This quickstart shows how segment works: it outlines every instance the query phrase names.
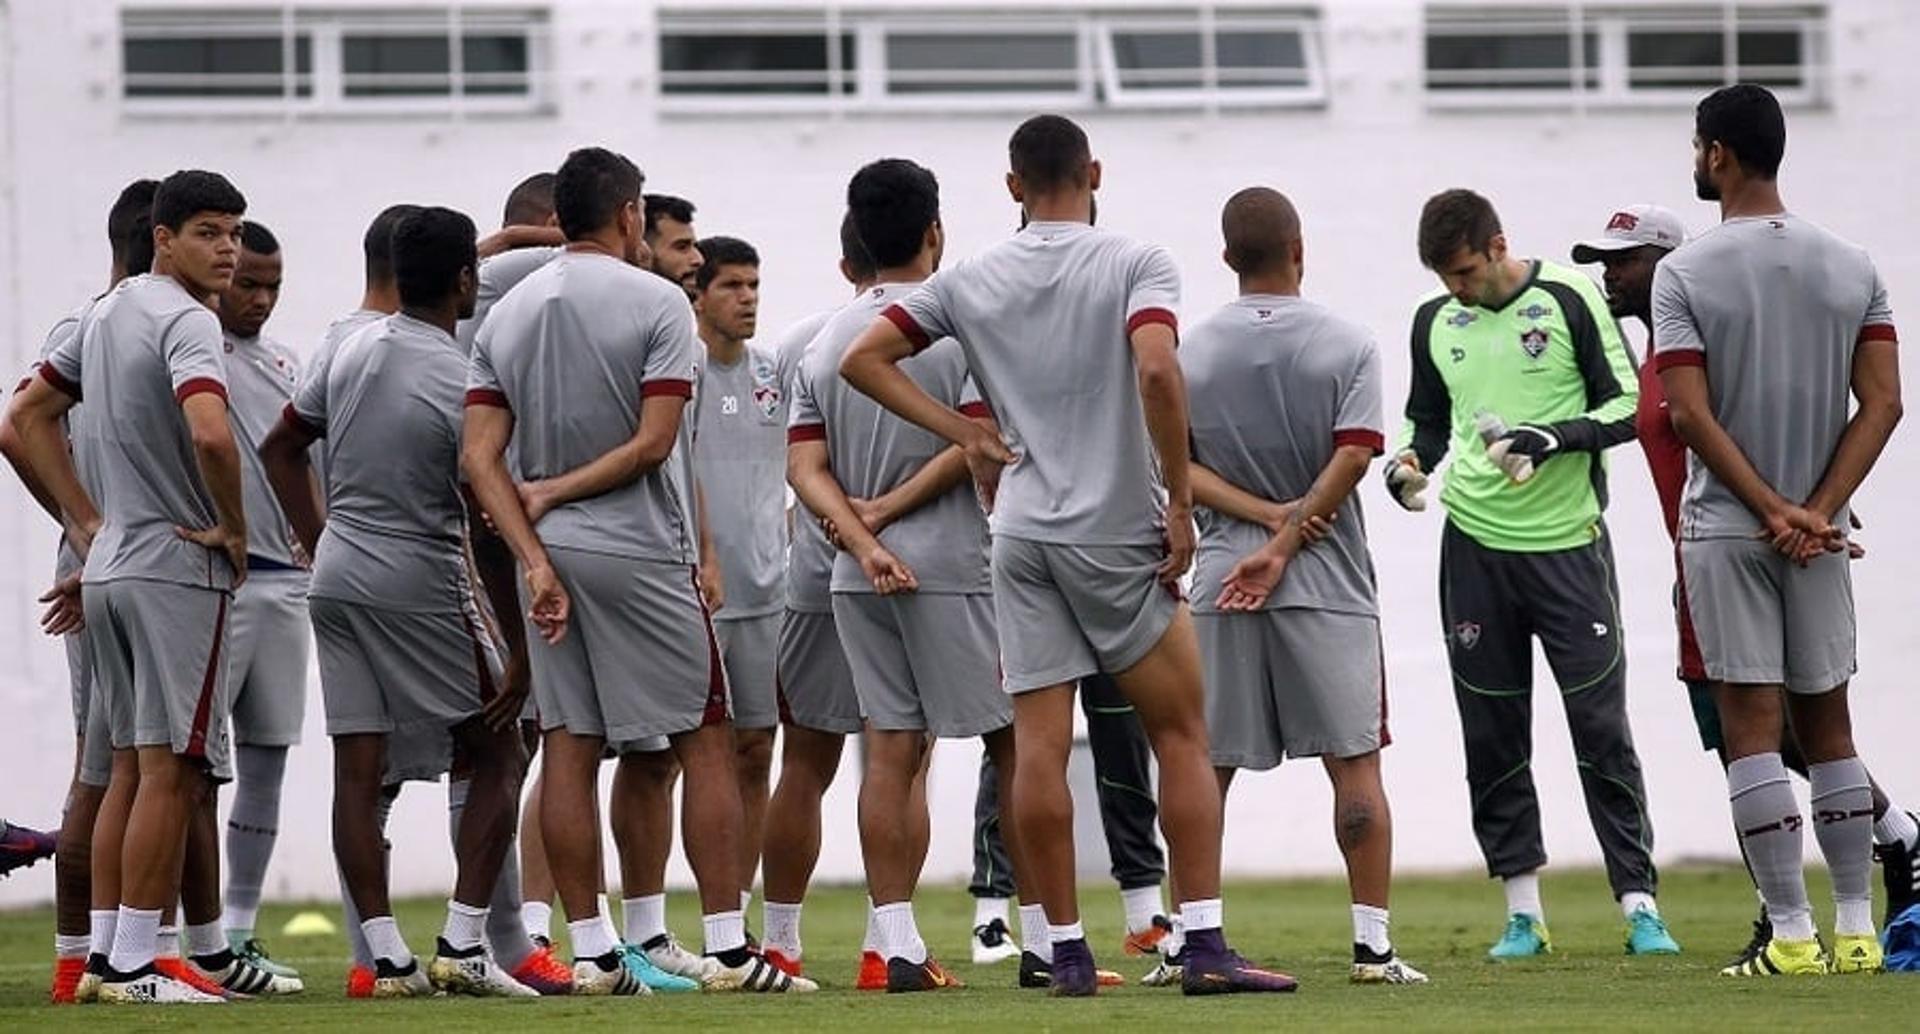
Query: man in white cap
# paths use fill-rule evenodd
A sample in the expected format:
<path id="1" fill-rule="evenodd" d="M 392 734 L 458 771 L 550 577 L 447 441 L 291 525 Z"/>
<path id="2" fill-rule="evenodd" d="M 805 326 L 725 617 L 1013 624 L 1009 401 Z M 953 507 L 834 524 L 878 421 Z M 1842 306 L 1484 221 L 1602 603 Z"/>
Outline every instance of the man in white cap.
<path id="1" fill-rule="evenodd" d="M 1653 362 L 1642 362 L 1639 372 L 1640 392 L 1635 421 L 1638 441 L 1646 454 L 1667 529 L 1676 544 L 1676 581 L 1673 598 L 1678 634 L 1678 677 L 1685 684 L 1703 748 L 1718 754 L 1724 767 L 1728 759 L 1716 704 L 1690 614 L 1677 549 L 1680 507 L 1687 480 L 1687 449 L 1669 420 L 1667 399 Z M 1686 229 L 1675 212 L 1657 205 L 1637 204 L 1613 212 L 1601 237 L 1574 243 L 1571 255 L 1576 264 L 1602 263 L 1607 304 L 1615 319 L 1638 318 L 1651 331 L 1652 287 L 1656 265 L 1687 239 Z M 1871 784 L 1877 846 L 1887 893 L 1889 923 L 1914 902 L 1918 830 L 1907 812 L 1893 805 L 1877 783 Z M 1761 954 L 1773 934 L 1764 906 L 1755 922 L 1752 940 L 1733 958 L 1736 966 Z M 1783 739 L 1785 765 L 1805 778 L 1806 765 L 1789 730 Z"/>

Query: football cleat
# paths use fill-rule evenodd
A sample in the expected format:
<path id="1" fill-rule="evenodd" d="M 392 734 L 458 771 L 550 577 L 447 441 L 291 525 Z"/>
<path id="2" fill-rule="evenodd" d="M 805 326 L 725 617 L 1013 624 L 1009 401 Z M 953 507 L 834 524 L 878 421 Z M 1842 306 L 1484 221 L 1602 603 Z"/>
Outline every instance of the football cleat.
<path id="1" fill-rule="evenodd" d="M 890 993 L 899 993 L 964 988 L 964 984 L 945 970 L 933 957 L 929 956 L 924 962 L 914 963 L 899 957 L 889 958 L 886 963 L 888 972 L 886 990 Z"/>
<path id="2" fill-rule="evenodd" d="M 86 958 L 82 956 L 57 958 L 48 1000 L 53 1004 L 74 1004 L 76 1000 L 76 991 L 80 981 L 86 973 Z"/>
<path id="3" fill-rule="evenodd" d="M 1154 987 L 1179 986 L 1183 976 L 1184 952 L 1174 956 L 1162 956 L 1153 968 L 1141 978 L 1140 983 L 1144 986 Z"/>
<path id="4" fill-rule="evenodd" d="M 1828 960 L 1818 938 L 1801 941 L 1791 941 L 1774 937 L 1752 959 L 1723 968 L 1720 975 L 1737 977 L 1819 975 L 1828 972 Z"/>
<path id="5" fill-rule="evenodd" d="M 1889 926 L 1913 904 L 1920 901 L 1920 848 L 1910 848 L 1902 843 L 1875 845 L 1873 853 L 1882 866 L 1886 900 L 1886 909 L 1883 926 Z"/>
<path id="6" fill-rule="evenodd" d="M 1357 984 L 1425 984 L 1430 980 L 1425 974 L 1404 962 L 1390 947 L 1386 953 L 1376 953 L 1363 944 L 1354 944 L 1354 960 L 1350 973 L 1350 982 Z"/>
<path id="7" fill-rule="evenodd" d="M 97 1001 L 100 987 L 106 970 L 107 956 L 99 953 L 92 953 L 87 957 L 82 974 L 74 989 L 74 1003 L 79 1004 L 89 1004 Z"/>
<path id="8" fill-rule="evenodd" d="M 634 945 L 622 944 L 619 950 L 623 963 L 631 974 L 641 981 L 650 991 L 657 992 L 680 993 L 700 990 L 700 981 L 665 971 L 655 964 L 645 951 Z"/>
<path id="9" fill-rule="evenodd" d="M 1130 956 L 1159 955 L 1161 943 L 1172 933 L 1172 924 L 1165 916 L 1155 915 L 1147 928 L 1137 932 L 1129 932 L 1123 942 L 1123 954 Z"/>
<path id="10" fill-rule="evenodd" d="M 1022 950 L 1016 986 L 1029 989 L 1045 989 L 1051 987 L 1051 965 L 1033 952 Z M 1095 968 L 1096 983 L 1102 987 L 1124 986 L 1126 982 L 1122 975 L 1114 971 Z"/>
<path id="11" fill-rule="evenodd" d="M 374 979 L 370 997 L 377 999 L 431 997 L 434 993 L 434 987 L 427 973 L 422 971 L 417 958 L 411 959 L 403 966 L 396 966 L 388 958 L 375 959 Z"/>
<path id="12" fill-rule="evenodd" d="M 1752 935 L 1747 945 L 1731 959 L 1726 968 L 1737 968 L 1754 960 L 1765 950 L 1772 937 L 1772 926 L 1763 904 L 1758 916 L 1752 925 Z"/>
<path id="13" fill-rule="evenodd" d="M 53 856 L 56 848 L 56 837 L 51 834 L 0 820 L 0 876 L 10 875 L 14 869 L 33 866 L 39 861 Z"/>
<path id="14" fill-rule="evenodd" d="M 1049 995 L 1056 997 L 1087 997 L 1096 994 L 1099 984 L 1093 956 L 1084 938 L 1053 942 L 1053 960 L 1049 968 Z"/>
<path id="15" fill-rule="evenodd" d="M 1834 947 L 1830 961 L 1830 969 L 1834 974 L 1877 973 L 1885 971 L 1884 953 L 1879 940 L 1871 934 L 1863 935 L 1836 935 Z"/>
<path id="16" fill-rule="evenodd" d="M 1677 955 L 1682 951 L 1662 919 L 1656 912 L 1643 906 L 1636 909 L 1627 921 L 1626 953 L 1632 955 Z"/>
<path id="17" fill-rule="evenodd" d="M 573 994 L 589 996 L 631 996 L 651 994 L 651 990 L 625 963 L 623 953 L 616 950 L 594 958 L 576 959 L 573 966 Z"/>
<path id="18" fill-rule="evenodd" d="M 482 946 L 458 954 L 443 938 L 438 941 L 436 955 L 428 966 L 428 977 L 435 990 L 445 994 L 475 997 L 504 997 L 525 998 L 538 997 L 539 993 L 516 980 L 499 966 Z"/>
<path id="19" fill-rule="evenodd" d="M 187 965 L 179 956 L 163 955 L 155 958 L 153 964 L 155 969 L 164 976 L 185 984 L 201 992 L 225 998 L 246 997 L 243 993 L 229 991 L 196 967 Z"/>
<path id="20" fill-rule="evenodd" d="M 709 976 L 702 982 L 707 991 L 754 993 L 809 993 L 818 991 L 818 984 L 805 977 L 791 976 L 770 964 L 760 955 L 749 952 L 745 961 L 736 966 L 729 966 L 715 957 L 708 956 L 714 964 Z"/>
<path id="21" fill-rule="evenodd" d="M 763 957 L 772 965 L 791 976 L 803 976 L 803 966 L 799 957 L 795 956 L 791 957 L 777 948 L 767 948 L 762 953 Z"/>
<path id="22" fill-rule="evenodd" d="M 103 975 L 98 992 L 98 1001 L 111 1004 L 138 1004 L 161 1005 L 186 1004 L 225 1004 L 225 997 L 206 993 L 164 974 L 150 964 L 132 973 L 121 973 L 110 970 Z"/>
<path id="23" fill-rule="evenodd" d="M 886 991 L 888 986 L 888 969 L 886 959 L 876 951 L 864 950 L 862 955 L 855 986 L 857 991 Z"/>
<path id="24" fill-rule="evenodd" d="M 345 995 L 348 999 L 372 999 L 375 980 L 374 971 L 356 961 L 352 963 L 347 973 Z"/>
<path id="25" fill-rule="evenodd" d="M 687 951 L 670 932 L 656 936 L 641 945 L 641 949 L 653 965 L 664 972 L 696 981 L 704 981 L 711 969 L 711 961 L 705 957 Z"/>
<path id="26" fill-rule="evenodd" d="M 274 961 L 267 951 L 263 942 L 244 931 L 235 931 L 229 938 L 229 949 L 235 955 L 245 960 L 255 967 L 266 971 L 276 976 L 297 979 L 301 976 L 298 970 Z"/>
<path id="27" fill-rule="evenodd" d="M 573 985 L 572 969 L 555 957 L 550 947 L 539 947 L 510 972 L 513 979 L 532 989 L 541 996 L 556 996 L 572 994 Z"/>
<path id="28" fill-rule="evenodd" d="M 298 994 L 304 990 L 303 982 L 297 977 L 278 976 L 229 951 L 223 951 L 211 956 L 201 956 L 188 960 L 187 969 L 232 994 L 248 996 L 280 996 Z"/>
<path id="29" fill-rule="evenodd" d="M 1019 955 L 1021 950 L 1013 938 L 1010 930 L 1003 919 L 995 918 L 987 923 L 975 926 L 972 931 L 971 946 L 972 961 L 974 965 L 990 965 Z"/>
<path id="30" fill-rule="evenodd" d="M 1187 995 L 1204 995 L 1246 993 L 1285 993 L 1297 990 L 1297 981 L 1289 975 L 1255 966 L 1231 950 L 1211 951 L 1199 950 L 1189 941 L 1182 973 L 1182 992 Z"/>
<path id="31" fill-rule="evenodd" d="M 1532 957 L 1551 953 L 1552 949 L 1549 931 L 1543 922 L 1524 913 L 1514 913 L 1510 917 L 1501 937 L 1489 950 L 1488 957 L 1495 960 Z"/>

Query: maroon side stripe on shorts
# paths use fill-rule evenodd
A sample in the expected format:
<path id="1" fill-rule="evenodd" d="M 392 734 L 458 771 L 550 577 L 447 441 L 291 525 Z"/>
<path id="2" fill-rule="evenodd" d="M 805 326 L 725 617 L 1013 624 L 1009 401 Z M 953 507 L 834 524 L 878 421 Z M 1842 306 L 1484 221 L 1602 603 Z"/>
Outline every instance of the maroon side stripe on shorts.
<path id="1" fill-rule="evenodd" d="M 1379 689 L 1380 699 L 1380 740 L 1379 747 L 1383 748 L 1392 744 L 1392 739 L 1388 725 L 1388 704 L 1386 671 L 1384 661 L 1384 641 L 1380 638 L 1380 662 L 1381 660 Z"/>
<path id="2" fill-rule="evenodd" d="M 201 759 L 205 757 L 206 738 L 220 657 L 224 639 L 224 625 L 227 611 L 228 595 L 222 591 L 219 597 L 213 640 L 203 677 L 203 683 L 199 694 L 188 743 L 184 752 L 185 756 Z"/>

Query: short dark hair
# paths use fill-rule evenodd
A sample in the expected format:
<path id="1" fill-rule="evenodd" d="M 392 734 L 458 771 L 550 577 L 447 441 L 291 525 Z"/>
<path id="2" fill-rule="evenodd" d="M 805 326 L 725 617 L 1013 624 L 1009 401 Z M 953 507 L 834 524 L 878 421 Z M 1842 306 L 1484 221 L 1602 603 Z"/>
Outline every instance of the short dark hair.
<path id="1" fill-rule="evenodd" d="M 686 199 L 674 195 L 649 193 L 644 195 L 645 213 L 644 235 L 649 239 L 657 236 L 661 219 L 669 219 L 689 225 L 693 224 L 696 210 L 694 204 Z"/>
<path id="2" fill-rule="evenodd" d="M 1493 238 L 1503 232 L 1497 213 L 1489 200 L 1470 190 L 1457 188 L 1444 191 L 1431 197 L 1424 206 L 1419 223 L 1418 246 L 1420 260 L 1428 269 L 1436 269 L 1462 248 L 1478 253 L 1487 254 Z"/>
<path id="3" fill-rule="evenodd" d="M 461 270 L 474 270 L 477 265 L 477 234 L 474 222 L 463 213 L 442 207 L 423 207 L 400 220 L 393 232 L 392 250 L 395 279 L 402 305 L 423 306 L 438 304 L 458 290 L 458 278 Z"/>
<path id="4" fill-rule="evenodd" d="M 544 224 L 554 213 L 554 190 L 555 174 L 551 172 L 540 172 L 526 178 L 513 188 L 506 200 L 503 211 L 503 226 Z"/>
<path id="5" fill-rule="evenodd" d="M 910 262 L 919 254 L 928 228 L 939 220 L 939 189 L 934 173 L 910 160 L 892 158 L 875 161 L 856 171 L 847 188 L 847 205 L 858 227 L 859 237 L 877 268 L 894 268 Z"/>
<path id="6" fill-rule="evenodd" d="M 141 275 L 151 271 L 154 255 L 152 224 L 153 200 L 160 182 L 150 179 L 138 179 L 124 188 L 110 209 L 107 222 L 107 229 L 113 261 L 130 275 Z"/>
<path id="7" fill-rule="evenodd" d="M 645 177 L 634 163 L 622 155 L 603 148 L 590 147 L 576 150 L 569 154 L 557 173 L 554 188 L 554 206 L 561 230 L 568 240 L 578 240 L 611 224 L 622 205 L 640 200 Z"/>
<path id="8" fill-rule="evenodd" d="M 422 206 L 406 203 L 389 205 L 374 217 L 363 237 L 363 248 L 366 281 L 372 284 L 385 284 L 394 281 L 393 242 L 395 229 L 405 218 L 420 211 Z"/>
<path id="9" fill-rule="evenodd" d="M 1010 170 L 1021 178 L 1028 189 L 1043 192 L 1063 187 L 1085 185 L 1092 154 L 1085 131 L 1072 121 L 1060 115 L 1043 114 L 1029 118 L 1016 129 L 1009 142 Z"/>
<path id="10" fill-rule="evenodd" d="M 274 234 L 263 224 L 249 220 L 241 224 L 241 241 L 244 249 L 257 255 L 268 256 L 277 254 L 280 250 L 280 244 Z"/>
<path id="11" fill-rule="evenodd" d="M 1221 220 L 1226 264 L 1238 275 L 1248 276 L 1274 269 L 1289 259 L 1289 244 L 1300 239 L 1301 227 L 1296 209 L 1284 194 L 1267 187 L 1248 187 L 1234 194 L 1223 207 Z"/>
<path id="12" fill-rule="evenodd" d="M 847 271 L 856 281 L 865 281 L 874 277 L 879 270 L 861 239 L 854 214 L 850 209 L 844 214 L 840 229 L 841 256 Z"/>
<path id="13" fill-rule="evenodd" d="M 1786 140 L 1786 127 L 1783 113 L 1776 96 L 1762 85 L 1742 83 L 1717 89 L 1699 102 L 1696 111 L 1696 133 L 1702 144 L 1718 143 L 1730 150 L 1744 171 L 1761 180 L 1775 180 L 1784 155 Z"/>
<path id="14" fill-rule="evenodd" d="M 700 239 L 696 245 L 701 254 L 703 261 L 696 274 L 695 289 L 704 291 L 718 275 L 723 267 L 731 265 L 745 265 L 757 268 L 760 264 L 760 257 L 752 245 L 741 239 L 725 236 L 714 236 Z"/>
<path id="15" fill-rule="evenodd" d="M 153 225 L 178 232 L 196 213 L 207 212 L 237 216 L 243 215 L 246 208 L 245 198 L 233 184 L 220 174 L 203 170 L 179 170 L 162 180 L 155 191 L 152 216 Z"/>

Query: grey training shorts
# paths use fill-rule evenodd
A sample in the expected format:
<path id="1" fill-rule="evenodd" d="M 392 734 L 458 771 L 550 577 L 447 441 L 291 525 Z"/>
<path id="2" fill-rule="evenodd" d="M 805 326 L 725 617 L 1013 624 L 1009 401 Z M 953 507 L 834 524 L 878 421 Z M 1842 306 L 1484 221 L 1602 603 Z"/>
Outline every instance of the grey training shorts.
<path id="1" fill-rule="evenodd" d="M 93 697 L 96 691 L 92 672 L 92 661 L 85 628 L 63 636 L 69 671 L 76 742 L 78 746 L 77 781 L 88 786 L 104 788 L 110 782 L 112 759 L 111 733 L 106 724 L 104 706 L 96 706 Z"/>
<path id="2" fill-rule="evenodd" d="M 834 618 L 852 675 L 860 709 L 874 730 L 925 731 L 940 737 L 972 737 L 1003 728 L 1012 722 L 1011 700 L 1001 688 L 992 601 L 983 594 L 904 594 L 885 596 L 863 593 L 834 593 Z"/>
<path id="3" fill-rule="evenodd" d="M 712 623 L 729 687 L 732 720 L 735 727 L 743 729 L 772 729 L 779 724 L 777 663 L 782 613 L 776 612 L 740 619 L 717 618 Z"/>
<path id="4" fill-rule="evenodd" d="M 1184 604 L 1178 595 L 1158 580 L 1157 569 L 1165 555 L 1161 547 L 1148 545 L 1086 546 L 1045 543 L 996 534 L 992 546 L 992 581 L 995 616 L 1007 692 L 1016 693 L 1067 683 L 1098 672 L 1125 673 L 1157 645 Z"/>
<path id="5" fill-rule="evenodd" d="M 1377 617 L 1312 609 L 1287 608 L 1248 613 L 1204 613 L 1193 616 L 1206 686 L 1206 710 L 1212 762 L 1217 767 L 1271 769 L 1285 757 L 1356 757 L 1379 749 L 1388 742 L 1380 630 Z"/>
<path id="6" fill-rule="evenodd" d="M 828 733 L 849 734 L 859 732 L 863 725 L 861 708 L 848 662 L 832 612 L 784 611 L 779 638 L 778 672 L 783 721 L 800 727 Z"/>
<path id="7" fill-rule="evenodd" d="M 480 714 L 498 685 L 503 669 L 490 638 L 481 633 L 476 611 L 411 612 L 393 610 L 316 596 L 309 602 L 329 736 L 445 731 Z"/>
<path id="8" fill-rule="evenodd" d="M 1823 553 L 1803 568 L 1795 565 L 1765 542 L 1745 539 L 1683 540 L 1681 554 L 1688 605 L 1709 679 L 1737 684 L 1780 685 L 1795 693 L 1821 694 L 1848 681 L 1856 669 L 1856 625 L 1848 557 L 1843 553 Z"/>
<path id="9" fill-rule="evenodd" d="M 154 580 L 130 578 L 83 585 L 82 595 L 96 687 L 89 706 L 102 709 L 114 750 L 166 745 L 177 754 L 202 764 L 217 781 L 232 778 L 226 679 L 226 646 L 229 599 L 227 592 Z"/>
<path id="10" fill-rule="evenodd" d="M 230 618 L 228 676 L 234 743 L 280 748 L 300 743 L 305 712 L 311 629 L 306 599 L 309 577 L 302 571 L 254 571 L 234 594 Z"/>

